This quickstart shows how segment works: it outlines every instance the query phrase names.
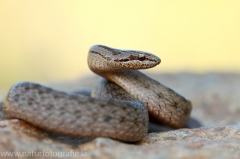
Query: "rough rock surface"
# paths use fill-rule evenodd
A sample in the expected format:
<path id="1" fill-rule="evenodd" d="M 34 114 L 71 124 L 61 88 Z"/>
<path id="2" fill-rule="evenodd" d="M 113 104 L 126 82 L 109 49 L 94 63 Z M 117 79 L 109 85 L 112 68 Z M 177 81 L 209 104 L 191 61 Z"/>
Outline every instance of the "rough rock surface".
<path id="1" fill-rule="evenodd" d="M 35 128 L 24 122 L 16 120 L 0 121 L 0 142 L 1 158 L 3 158 L 3 152 L 12 152 L 27 153 L 28 158 L 40 158 L 44 157 L 53 158 L 67 157 L 72 158 L 105 158 L 109 159 L 116 158 L 124 158 L 128 159 L 135 158 L 190 158 L 204 158 L 209 159 L 234 158 L 238 159 L 240 155 L 240 126 L 231 126 L 211 128 L 183 129 L 159 133 L 150 133 L 140 142 L 133 144 L 127 144 L 105 138 L 97 138 L 88 142 L 74 146 L 51 138 L 49 134 L 39 129 Z M 27 158 L 22 154 L 24 156 L 14 156 L 11 158 Z M 40 154 L 41 152 L 46 154 Z"/>
<path id="2" fill-rule="evenodd" d="M 170 74 L 152 75 L 152 77 L 183 95 L 192 101 L 193 105 L 192 118 L 201 123 L 204 127 L 191 129 L 165 130 L 164 132 L 150 133 L 141 141 L 136 143 L 123 143 L 105 138 L 97 138 L 93 139 L 87 138 L 75 138 L 49 133 L 34 127 L 22 121 L 14 120 L 4 120 L 2 112 L 0 112 L 0 140 L 0 158 L 5 158 L 1 152 L 29 152 L 28 158 L 42 158 L 43 154 L 39 156 L 35 155 L 45 152 L 46 158 L 57 158 L 61 157 L 66 158 L 126 158 L 166 158 L 203 159 L 240 158 L 240 74 L 221 74 L 211 73 L 202 75 L 185 73 L 179 74 Z M 77 87 L 84 88 L 90 88 L 96 82 L 96 78 L 92 77 L 86 78 L 76 81 L 71 84 L 53 84 L 52 86 L 58 89 L 63 89 L 68 91 L 73 90 Z M 22 153 L 21 156 L 13 156 L 7 158 L 26 158 Z M 40 152 L 35 154 L 30 154 L 30 152 Z"/>

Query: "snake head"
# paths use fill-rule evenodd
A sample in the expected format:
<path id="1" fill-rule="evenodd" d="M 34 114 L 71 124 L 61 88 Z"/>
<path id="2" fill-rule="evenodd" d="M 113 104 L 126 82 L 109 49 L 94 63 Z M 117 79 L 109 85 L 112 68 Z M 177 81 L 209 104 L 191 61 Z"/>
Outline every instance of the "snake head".
<path id="1" fill-rule="evenodd" d="M 111 71 L 130 70 L 145 69 L 153 67 L 159 64 L 160 64 L 161 60 L 160 58 L 150 53 L 142 51 L 130 50 L 123 50 L 112 48 L 106 46 L 100 45 L 95 45 L 90 48 L 88 59 L 88 63 L 91 70 L 95 70 L 97 69 L 100 71 Z M 98 68 L 95 68 L 96 64 L 98 64 Z"/>

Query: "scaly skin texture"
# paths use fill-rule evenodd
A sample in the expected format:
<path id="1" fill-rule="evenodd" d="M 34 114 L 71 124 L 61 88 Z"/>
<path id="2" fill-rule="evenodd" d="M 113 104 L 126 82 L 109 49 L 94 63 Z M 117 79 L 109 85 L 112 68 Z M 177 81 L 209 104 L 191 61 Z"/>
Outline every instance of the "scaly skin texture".
<path id="1" fill-rule="evenodd" d="M 189 118 L 192 107 L 191 103 L 183 97 L 172 90 L 138 71 L 135 69 L 145 69 L 153 67 L 159 64 L 161 61 L 157 56 L 147 53 L 140 51 L 136 51 L 120 50 L 111 48 L 104 46 L 98 45 L 90 48 L 90 52 L 88 57 L 88 61 L 89 67 L 92 71 L 109 80 L 115 83 L 137 100 L 141 101 L 147 107 L 149 114 L 159 121 L 172 127 L 177 128 L 181 128 L 185 125 Z M 98 97 L 103 98 L 105 93 L 100 93 L 99 92 L 94 96 Z M 139 55 L 143 55 L 144 58 L 139 59 Z M 115 88 L 115 90 L 109 90 L 109 92 L 117 92 Z"/>
<path id="2" fill-rule="evenodd" d="M 71 94 L 60 92 L 38 84 L 26 82 L 18 83 L 12 86 L 4 102 L 4 114 L 6 118 L 15 118 L 23 120 L 48 131 L 65 135 L 69 135 L 83 137 L 108 137 L 127 142 L 133 142 L 141 140 L 147 134 L 149 116 L 148 113 L 153 116 L 158 120 L 170 126 L 177 128 L 184 126 L 188 120 L 191 110 L 191 103 L 184 98 L 173 91 L 136 70 L 137 69 L 144 69 L 154 67 L 160 63 L 160 59 L 156 56 L 145 52 L 139 51 L 119 50 L 100 45 L 96 45 L 90 48 L 88 59 L 89 69 L 105 78 L 100 83 L 94 93 L 95 98 Z"/>
<path id="3" fill-rule="evenodd" d="M 14 118 L 21 119 L 45 130 L 56 133 L 67 135 L 83 137 L 98 137 L 96 136 L 108 137 L 119 140 L 128 142 L 132 142 L 140 140 L 146 135 L 148 127 L 148 113 L 146 107 L 140 102 L 129 102 L 123 101 L 98 99 L 76 95 L 68 94 L 64 92 L 60 92 L 44 86 L 33 83 L 23 82 L 15 84 L 10 90 L 9 93 L 4 102 L 4 114 L 6 118 Z"/>

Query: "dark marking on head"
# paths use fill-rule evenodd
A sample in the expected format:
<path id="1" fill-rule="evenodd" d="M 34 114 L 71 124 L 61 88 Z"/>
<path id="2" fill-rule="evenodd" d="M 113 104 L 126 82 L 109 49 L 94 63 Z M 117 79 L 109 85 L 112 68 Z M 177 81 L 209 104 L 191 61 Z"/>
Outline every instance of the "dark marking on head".
<path id="1" fill-rule="evenodd" d="M 111 51 L 113 55 L 118 55 L 122 53 L 118 52 L 111 50 L 113 51 Z"/>
<path id="2" fill-rule="evenodd" d="M 115 57 L 111 58 L 105 55 L 103 55 L 105 54 L 97 51 L 99 50 L 90 50 L 91 53 L 97 54 L 101 56 L 108 61 L 110 61 L 112 60 L 116 62 L 122 63 L 131 61 L 135 60 L 140 61 L 150 61 L 156 63 L 156 62 L 160 63 L 159 60 L 154 58 L 154 55 L 152 58 L 151 54 L 144 52 L 132 50 L 124 50 L 116 49 L 101 45 L 98 45 L 98 47 L 106 50 L 110 52 Z M 121 54 L 123 53 L 125 55 L 122 57 L 116 56 Z M 128 55 L 129 52 L 132 55 Z"/>
<path id="3" fill-rule="evenodd" d="M 138 60 L 138 57 L 136 56 L 130 55 L 129 58 L 131 60 Z"/>
<path id="4" fill-rule="evenodd" d="M 102 55 L 100 53 L 95 51 L 91 51 L 91 53 Z"/>
<path id="5" fill-rule="evenodd" d="M 114 49 L 101 45 L 100 46 L 100 47 L 105 49 L 109 51 L 114 55 L 118 55 L 122 53 L 116 50 L 118 49 Z"/>
<path id="6" fill-rule="evenodd" d="M 155 59 L 151 59 L 144 54 L 138 54 L 137 56 L 131 55 L 125 58 L 117 59 L 116 59 L 113 61 L 120 62 L 126 62 L 135 60 L 142 61 L 146 61 L 144 60 L 149 61 L 157 62 L 156 61 Z"/>
<path id="7" fill-rule="evenodd" d="M 126 58 L 122 59 L 117 59 L 113 61 L 120 62 L 126 62 L 130 60 L 129 58 Z"/>
<path id="8" fill-rule="evenodd" d="M 102 54 L 98 52 L 94 51 L 91 51 L 91 53 L 97 54 L 101 56 L 108 61 L 112 60 L 111 59 L 110 57 L 106 57 Z"/>

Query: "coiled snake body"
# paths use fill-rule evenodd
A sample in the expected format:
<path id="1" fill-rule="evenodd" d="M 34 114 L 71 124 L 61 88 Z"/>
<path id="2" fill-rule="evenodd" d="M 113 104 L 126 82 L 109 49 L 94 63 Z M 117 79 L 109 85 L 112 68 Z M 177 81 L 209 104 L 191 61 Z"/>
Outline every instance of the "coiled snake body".
<path id="1" fill-rule="evenodd" d="M 146 52 L 139 51 L 123 50 L 115 49 L 101 45 L 95 45 L 90 48 L 88 56 L 88 65 L 91 70 L 104 78 L 101 81 L 93 94 L 94 97 L 88 97 L 57 91 L 47 87 L 38 84 L 27 82 L 18 83 L 12 86 L 4 102 L 4 114 L 6 118 L 15 118 L 23 120 L 48 131 L 65 135 L 84 137 L 94 137 L 98 136 L 107 137 L 128 142 L 134 142 L 142 139 L 146 134 L 148 129 L 149 115 L 162 122 L 174 128 L 179 128 L 185 125 L 189 117 L 191 110 L 191 103 L 183 97 L 156 81 L 150 78 L 136 69 L 144 69 L 154 67 L 160 63 L 160 59 L 156 56 Z"/>

